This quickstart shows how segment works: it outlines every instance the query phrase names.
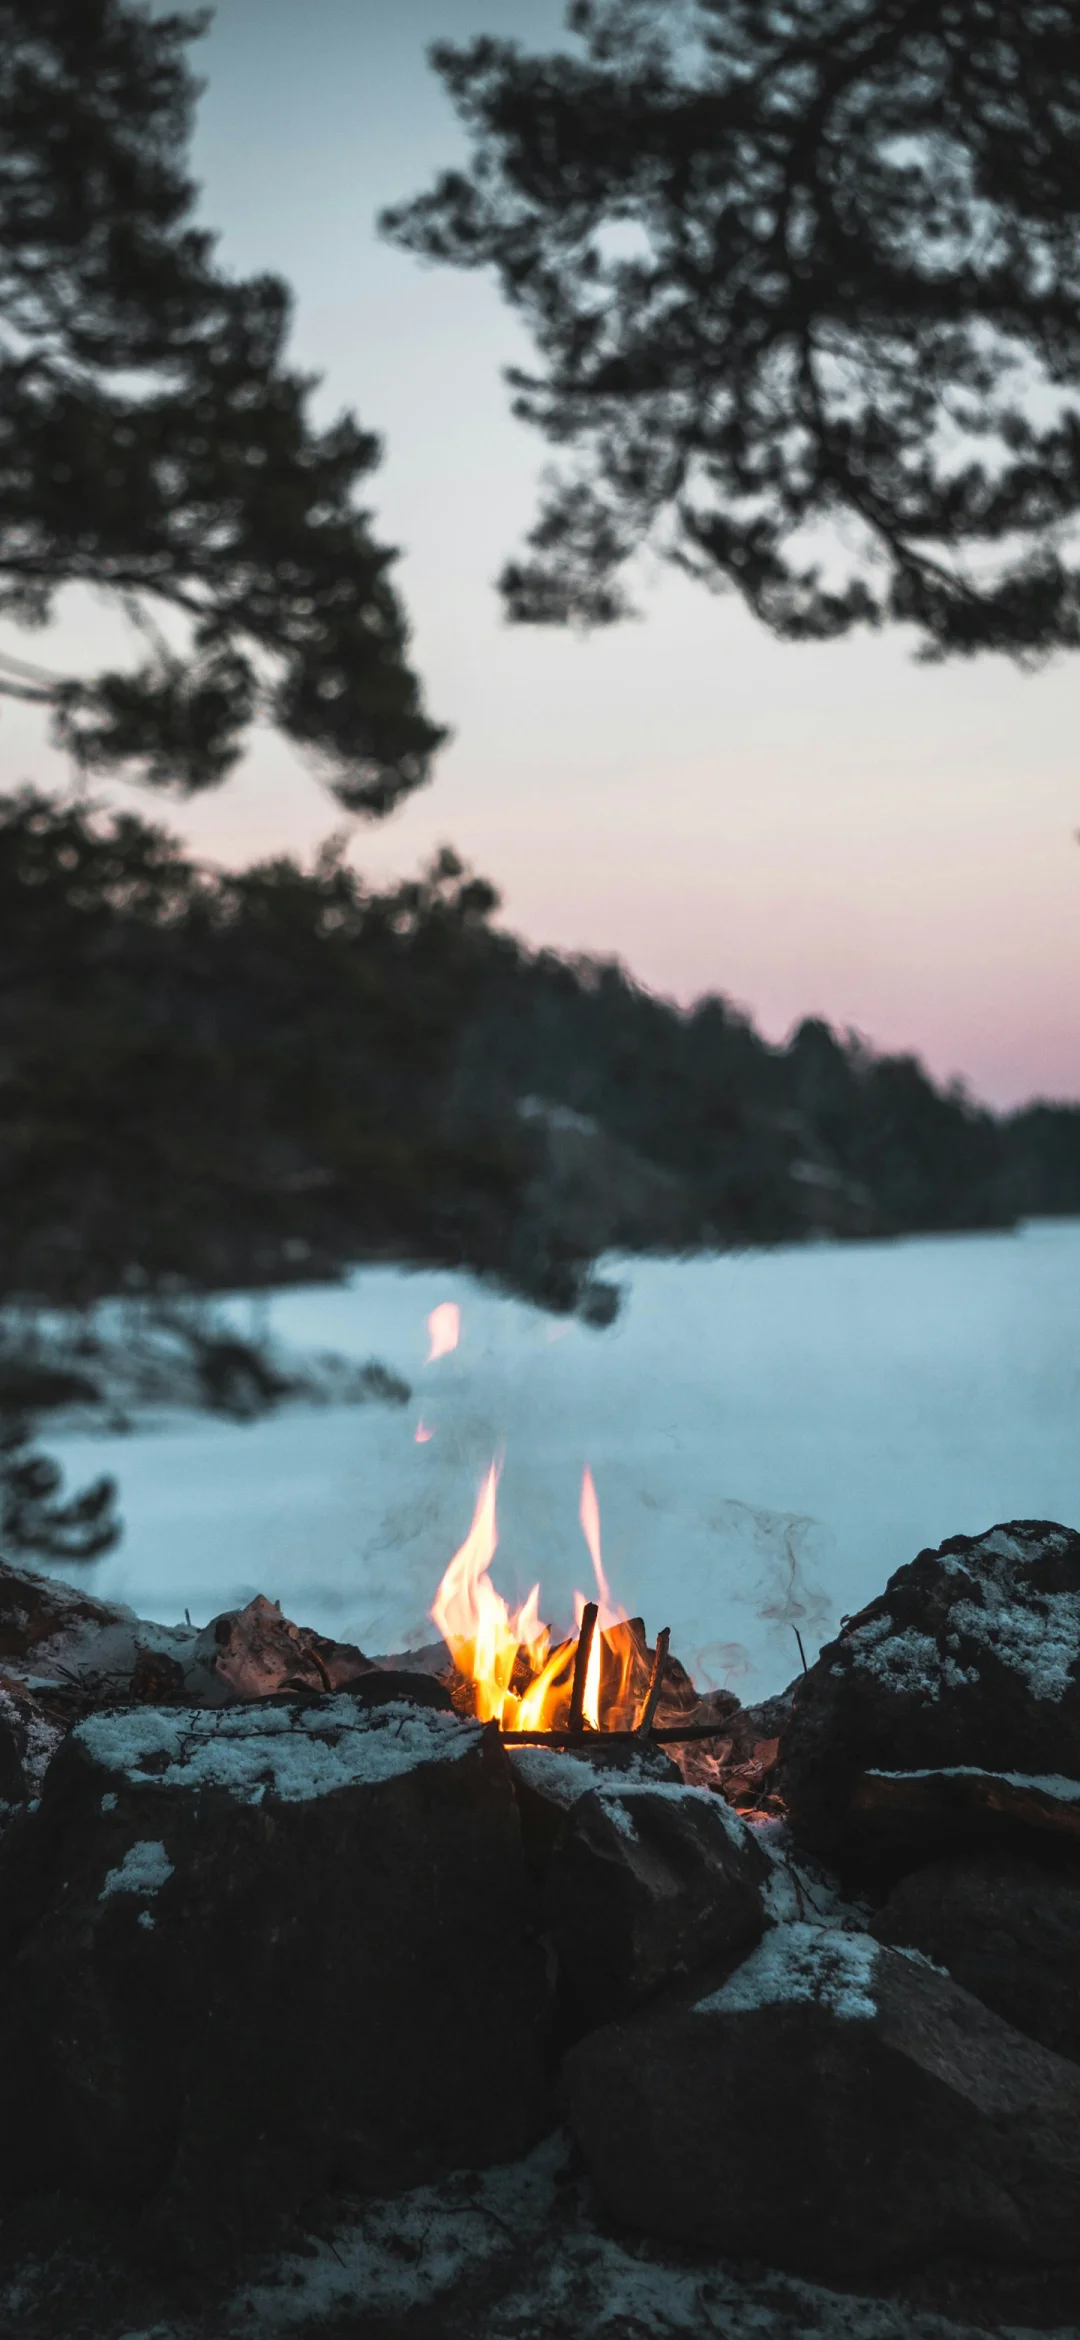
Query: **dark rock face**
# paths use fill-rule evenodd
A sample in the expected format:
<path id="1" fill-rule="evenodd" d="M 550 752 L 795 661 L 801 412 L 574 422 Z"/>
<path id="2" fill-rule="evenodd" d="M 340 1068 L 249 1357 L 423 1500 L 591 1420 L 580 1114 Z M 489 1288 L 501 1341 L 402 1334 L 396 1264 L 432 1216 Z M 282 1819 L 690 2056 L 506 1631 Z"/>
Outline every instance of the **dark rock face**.
<path id="1" fill-rule="evenodd" d="M 68 1728 L 68 1719 L 44 1697 L 31 1692 L 18 1677 L 0 1672 L 0 1819 L 6 1806 L 11 1812 L 39 1793 L 45 1772 Z"/>
<path id="2" fill-rule="evenodd" d="M 781 1743 L 780 1781 L 793 1825 L 800 1838 L 827 1856 L 858 1856 L 859 1839 L 850 1814 L 857 1781 L 866 1770 L 904 1771 L 955 1766 L 1080 1777 L 1080 1535 L 1050 1522 L 1013 1522 L 975 1538 L 957 1536 L 896 1572 L 882 1596 L 849 1622 L 796 1688 L 792 1715 Z"/>
<path id="3" fill-rule="evenodd" d="M 565 2064 L 571 2123 L 602 2199 L 616 2220 L 665 2242 L 706 2247 L 801 2273 L 864 2276 L 953 2254 L 1025 2264 L 1076 2258 L 1080 2215 L 1080 2069 L 1017 2033 L 957 1985 L 920 1961 L 860 1936 L 799 1924 L 770 1931 L 747 1962 L 714 1988 L 688 1984 L 578 2043 Z"/>
<path id="4" fill-rule="evenodd" d="M 1005 2020 L 1058 2054 L 1080 2060 L 1080 1873 L 1050 1870 L 1031 1860 L 1003 1855 L 973 1854 L 938 1860 L 909 1874 L 893 1888 L 871 1929 L 880 1941 L 921 1951 Z"/>
<path id="5" fill-rule="evenodd" d="M 7 2193 L 53 2191 L 146 2204 L 147 2229 L 209 2249 L 265 2230 L 280 2213 L 330 2185 L 383 2195 L 450 2171 L 515 2156 L 542 2134 L 547 2110 L 540 2054 L 548 1994 L 506 1758 L 492 1732 L 404 1704 L 365 1712 L 345 1696 L 316 1705 L 100 1713 L 77 1727 L 48 1773 L 39 1810 L 15 1825 L 0 1849 L 0 2189 Z"/>
<path id="6" fill-rule="evenodd" d="M 449 1713 L 455 1711 L 449 1688 L 436 1677 L 426 1674 L 384 1669 L 373 1669 L 346 1682 L 344 1686 L 350 1696 L 362 1709 L 403 1701 L 411 1705 Z"/>
<path id="7" fill-rule="evenodd" d="M 680 1772 L 664 1751 L 643 1741 L 640 1746 L 616 1743 L 605 1745 L 603 1733 L 592 1734 L 573 1752 L 528 1745 L 515 1746 L 507 1751 L 520 1813 L 526 1858 L 532 1876 L 542 1884 L 567 1816 L 575 1804 L 593 1792 L 600 1780 L 678 1785 Z"/>
<path id="8" fill-rule="evenodd" d="M 1080 1846 L 1080 1780 L 1058 1775 L 990 1771 L 972 1765 L 910 1771 L 865 1770 L 854 1787 L 847 1833 L 860 1856 L 884 1867 L 909 1867 L 957 1847 L 1035 1848 L 1051 1839 L 1075 1852 Z"/>
<path id="9" fill-rule="evenodd" d="M 635 1783 L 613 1776 L 573 1805 L 557 1838 L 548 1869 L 544 1900 L 545 1923 L 580 2014 L 592 2024 L 627 2012 L 664 1983 L 758 1940 L 766 1924 L 762 1893 L 769 1880 L 769 1863 L 749 1830 L 721 1799 L 702 1790 Z"/>

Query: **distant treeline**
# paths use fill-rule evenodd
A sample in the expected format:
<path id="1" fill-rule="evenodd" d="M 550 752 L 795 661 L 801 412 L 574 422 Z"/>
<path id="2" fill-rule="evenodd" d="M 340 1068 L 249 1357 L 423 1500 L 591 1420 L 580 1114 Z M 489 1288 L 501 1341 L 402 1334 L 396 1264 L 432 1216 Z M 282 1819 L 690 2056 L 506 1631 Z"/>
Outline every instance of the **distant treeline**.
<path id="1" fill-rule="evenodd" d="M 1004 1226 L 1025 1215 L 1080 1213 L 1080 1105 L 1036 1105 L 1003 1119 L 934 1084 L 913 1057 L 883 1057 L 811 1020 L 782 1049 L 765 1044 L 745 1017 L 714 996 L 684 1011 L 643 991 L 618 964 L 532 951 L 493 927 L 496 893 L 445 851 L 421 880 L 376 893 L 329 847 L 309 872 L 284 858 L 232 875 L 199 867 L 157 826 L 27 792 L 0 798 L 0 1295 L 79 1304 L 107 1292 L 185 1284 L 199 1290 L 325 1275 L 372 1256 L 469 1264 L 560 1308 L 590 1302 L 588 1261 L 606 1247 L 657 1249 Z"/>

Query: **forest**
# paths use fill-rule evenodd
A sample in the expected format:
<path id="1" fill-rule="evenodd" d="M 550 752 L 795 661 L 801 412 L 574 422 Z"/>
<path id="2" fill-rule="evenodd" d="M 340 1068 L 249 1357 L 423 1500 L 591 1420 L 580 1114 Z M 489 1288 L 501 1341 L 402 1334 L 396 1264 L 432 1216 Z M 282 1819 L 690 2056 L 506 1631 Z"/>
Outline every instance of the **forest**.
<path id="1" fill-rule="evenodd" d="M 338 839 L 307 868 L 286 857 L 232 873 L 200 866 L 160 825 L 26 790 L 0 800 L 0 1287 L 6 1299 L 81 1307 L 110 1292 L 219 1289 L 336 1276 L 363 1260 L 399 1258 L 467 1265 L 556 1309 L 605 1306 L 589 1265 L 596 1254 L 1006 1227 L 1022 1217 L 1080 1212 L 1080 1106 L 1040 1103 L 1003 1117 L 934 1082 L 913 1055 L 879 1055 L 858 1038 L 807 1018 L 782 1047 L 769 1044 L 740 1009 L 711 993 L 685 1008 L 649 993 L 617 962 L 529 948 L 497 924 L 498 893 L 446 847 L 421 878 L 381 892 L 366 885 Z"/>

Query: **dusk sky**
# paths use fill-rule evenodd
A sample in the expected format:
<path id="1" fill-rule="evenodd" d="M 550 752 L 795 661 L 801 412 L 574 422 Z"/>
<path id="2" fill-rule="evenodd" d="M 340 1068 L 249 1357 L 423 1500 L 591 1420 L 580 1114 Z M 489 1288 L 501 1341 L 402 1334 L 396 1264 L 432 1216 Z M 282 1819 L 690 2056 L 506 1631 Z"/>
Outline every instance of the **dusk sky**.
<path id="1" fill-rule="evenodd" d="M 348 405 L 385 437 L 386 459 L 370 488 L 377 535 L 403 549 L 397 573 L 432 714 L 454 727 L 431 786 L 384 827 L 356 829 L 352 856 L 376 878 L 409 871 L 447 839 L 502 888 L 506 923 L 533 941 L 620 955 L 645 983 L 684 1000 L 712 988 L 743 1004 L 772 1039 L 810 1012 L 856 1028 L 878 1047 L 917 1050 L 938 1077 L 962 1076 L 988 1102 L 1080 1095 L 1080 789 L 1076 717 L 1080 670 L 1066 659 L 1032 677 L 999 658 L 925 669 L 900 634 L 805 649 L 775 643 L 740 607 L 662 571 L 646 583 L 641 621 L 589 639 L 506 626 L 492 581 L 528 525 L 548 448 L 510 414 L 500 369 L 529 350 L 491 280 L 423 266 L 377 238 L 379 206 L 415 192 L 465 148 L 450 106 L 424 58 L 429 40 L 491 31 L 547 46 L 560 34 L 562 6 L 549 0 L 219 0 L 214 28 L 195 56 L 206 82 L 195 152 L 207 222 L 218 228 L 227 266 L 284 273 L 296 291 L 295 357 L 324 376 L 320 412 Z M 344 818 L 291 750 L 261 734 L 239 774 L 218 794 L 185 808 L 121 787 L 97 792 L 168 818 L 201 853 L 231 864 L 286 847 L 306 853 Z M 91 602 L 71 599 L 55 643 L 4 627 L 5 646 L 39 660 L 89 665 L 112 628 Z M 0 720 L 4 781 L 64 779 L 34 711 L 5 702 Z"/>

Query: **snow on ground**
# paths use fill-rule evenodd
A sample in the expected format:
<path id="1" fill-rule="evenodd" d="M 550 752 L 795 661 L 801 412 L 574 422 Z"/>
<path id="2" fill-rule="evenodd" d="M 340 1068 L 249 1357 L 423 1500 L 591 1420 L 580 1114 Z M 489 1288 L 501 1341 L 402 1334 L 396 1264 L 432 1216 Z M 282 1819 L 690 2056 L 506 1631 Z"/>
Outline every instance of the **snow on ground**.
<path id="1" fill-rule="evenodd" d="M 105 1468 L 117 1473 L 127 1533 L 118 1551 L 77 1575 L 95 1593 L 167 1622 L 206 1619 L 263 1591 L 295 1619 L 381 1654 L 432 1640 L 428 1608 L 442 1569 L 467 1532 L 480 1479 L 493 1455 L 502 1456 L 495 1583 L 515 1603 L 540 1578 L 542 1614 L 560 1629 L 571 1623 L 573 1588 L 594 1589 L 577 1515 L 583 1466 L 590 1464 L 600 1501 L 605 1564 L 615 1598 L 671 1639 L 702 1685 L 728 1683 L 746 1699 L 783 1686 L 797 1667 L 796 1624 L 812 1658 L 823 1639 L 923 1546 L 1022 1516 L 1080 1525 L 1080 1222 L 1053 1222 L 999 1235 L 803 1247 L 702 1259 L 605 1262 L 626 1293 L 621 1317 L 606 1331 L 550 1317 L 460 1275 L 372 1267 L 344 1286 L 281 1293 L 269 1307 L 272 1333 L 290 1348 L 380 1359 L 413 1386 L 411 1407 L 290 1407 L 249 1425 L 178 1412 L 130 1435 L 70 1434 L 46 1439 L 77 1483 Z M 427 1315 L 448 1301 L 461 1308 L 460 1345 L 428 1365 Z M 255 1304 L 236 1300 L 232 1314 L 246 1331 Z"/>
<path id="2" fill-rule="evenodd" d="M 323 2325 L 339 2339 L 344 2332 L 389 2331 L 419 2309 L 425 2333 L 465 2331 L 483 2340 L 633 2340 L 991 2340 L 982 2328 L 896 2301 L 846 2295 L 800 2279 L 711 2259 L 689 2263 L 600 2231 L 568 2180 L 567 2140 L 556 2134 L 523 2161 L 369 2206 L 355 2225 L 340 2227 L 309 2256 L 286 2258 L 231 2300 L 213 2340 L 252 2340 L 255 2334 L 314 2340 Z M 159 2328 L 128 2340 L 175 2340 Z M 1036 2335 L 1014 2324 L 1009 2340 L 1036 2340 Z M 445 2327 L 430 2313 L 446 2301 Z M 1046 2332 L 1043 2340 L 1073 2340 L 1073 2334 Z"/>
<path id="3" fill-rule="evenodd" d="M 671 2340 L 1007 2340 L 1076 2340 L 1076 2326 L 994 2318 L 991 2327 L 900 2298 L 853 2295 L 760 2267 L 662 2250 L 603 2231 L 577 2178 L 567 2137 L 557 2133 L 520 2162 L 482 2172 L 465 2172 L 390 2200 L 357 2206 L 355 2218 L 308 2239 L 302 2250 L 265 2263 L 223 2303 L 137 2327 L 108 2319 L 111 2340 L 249 2340 L 388 2340 L 389 2334 L 467 2335 L 469 2340 Z M 69 2298 L 81 2280 L 78 2266 L 30 2260 L 0 2292 L 4 2334 L 72 2331 L 57 2321 L 58 2271 Z"/>

